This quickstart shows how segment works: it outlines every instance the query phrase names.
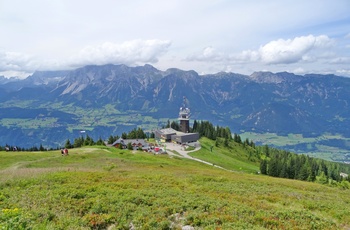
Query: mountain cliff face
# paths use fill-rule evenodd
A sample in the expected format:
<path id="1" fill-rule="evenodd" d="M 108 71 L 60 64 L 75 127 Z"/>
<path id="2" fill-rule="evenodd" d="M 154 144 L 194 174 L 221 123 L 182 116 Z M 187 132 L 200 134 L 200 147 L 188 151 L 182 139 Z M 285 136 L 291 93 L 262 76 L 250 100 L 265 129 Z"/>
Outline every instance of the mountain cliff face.
<path id="1" fill-rule="evenodd" d="M 107 137 L 137 126 L 149 128 L 164 124 L 164 120 L 176 118 L 184 96 L 188 99 L 193 119 L 202 120 L 209 120 L 213 123 L 230 127 L 232 131 L 238 133 L 242 131 L 269 132 L 285 135 L 295 133 L 311 136 L 321 135 L 327 132 L 350 137 L 350 79 L 332 75 L 309 75 L 301 76 L 289 73 L 256 72 L 249 76 L 231 73 L 221 73 L 206 75 L 199 75 L 194 71 L 186 71 L 175 69 L 161 71 L 149 65 L 137 67 L 130 67 L 123 65 L 106 65 L 102 66 L 89 66 L 69 71 L 57 71 L 37 72 L 23 80 L 13 81 L 1 80 L 0 89 L 0 144 L 14 144 L 19 142 L 33 145 L 37 144 L 58 145 L 68 138 L 74 137 L 74 130 L 88 129 L 93 137 Z"/>

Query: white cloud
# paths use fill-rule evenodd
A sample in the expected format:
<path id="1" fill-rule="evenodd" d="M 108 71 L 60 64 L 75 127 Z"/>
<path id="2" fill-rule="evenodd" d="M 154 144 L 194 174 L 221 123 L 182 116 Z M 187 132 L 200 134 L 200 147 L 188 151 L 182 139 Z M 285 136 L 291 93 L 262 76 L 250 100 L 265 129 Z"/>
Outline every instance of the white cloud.
<path id="1" fill-rule="evenodd" d="M 338 74 L 350 76 L 350 69 L 342 69 L 340 70 L 335 71 L 338 73 Z"/>
<path id="2" fill-rule="evenodd" d="M 36 65 L 33 57 L 28 55 L 23 54 L 16 52 L 0 52 L 0 71 L 20 71 L 32 69 L 33 65 Z"/>
<path id="3" fill-rule="evenodd" d="M 261 47 L 257 50 L 245 50 L 237 54 L 229 54 L 216 51 L 213 47 L 207 47 L 202 52 L 190 56 L 189 61 L 208 61 L 212 62 L 216 61 L 224 61 L 237 64 L 256 62 L 260 62 L 263 64 L 290 64 L 300 62 L 313 62 L 319 59 L 328 57 L 332 55 L 332 53 L 326 50 L 333 46 L 334 41 L 325 35 L 316 36 L 311 35 L 307 36 L 303 36 L 290 39 L 280 39 L 269 42 Z"/>
<path id="4" fill-rule="evenodd" d="M 304 74 L 305 72 L 305 70 L 303 68 L 299 67 L 295 69 L 292 71 L 292 72 L 296 74 Z"/>
<path id="5" fill-rule="evenodd" d="M 330 63 L 335 64 L 350 64 L 350 57 L 336 57 L 338 58 L 333 58 L 335 59 L 330 60 Z"/>
<path id="6" fill-rule="evenodd" d="M 24 79 L 28 77 L 28 76 L 32 74 L 31 72 L 16 71 L 12 71 L 13 70 L 9 71 L 0 71 L 0 76 L 3 76 L 7 78 L 16 77 L 14 78 Z"/>
<path id="7" fill-rule="evenodd" d="M 313 59 L 312 54 L 316 51 L 323 48 L 330 47 L 332 44 L 332 40 L 325 35 L 317 36 L 317 37 L 311 35 L 307 36 L 297 37 L 293 39 L 289 39 L 285 40 L 281 39 L 274 41 L 272 41 L 261 47 L 258 52 L 260 56 L 261 61 L 267 64 L 286 64 L 295 63 L 301 61 L 308 61 Z"/>
<path id="8" fill-rule="evenodd" d="M 238 55 L 234 54 L 230 55 L 231 58 L 229 58 L 235 62 L 242 63 L 251 62 L 255 62 L 259 60 L 260 60 L 260 55 L 258 51 L 248 50 L 244 50 L 246 51 L 243 51 L 239 54 Z"/>
<path id="9" fill-rule="evenodd" d="M 231 68 L 234 72 L 244 71 L 248 73 L 265 69 L 280 71 L 302 67 L 305 71 L 323 68 L 332 69 L 346 69 L 346 65 L 329 63 L 333 58 L 349 56 L 349 38 L 349 0 L 326 1 L 321 4 L 316 0 L 303 1 L 281 0 L 267 0 L 262 3 L 255 1 L 203 0 L 135 1 L 105 0 L 101 2 L 76 0 L 54 0 L 50 1 L 40 0 L 25 1 L 17 0 L 0 0 L 0 26 L 3 36 L 0 36 L 0 49 L 7 51 L 17 51 L 17 58 L 0 51 L 0 70 L 25 69 L 29 71 L 66 69 L 90 64 L 123 63 L 129 65 L 143 64 L 147 62 L 163 69 L 174 67 L 184 69 L 193 69 L 200 72 L 224 71 Z M 333 39 L 337 42 L 333 48 L 331 45 Z M 153 37 L 160 40 L 146 40 Z M 325 56 L 325 51 L 331 51 Z"/>
<path id="10" fill-rule="evenodd" d="M 80 51 L 78 55 L 73 57 L 71 65 L 76 66 L 91 64 L 117 64 L 121 63 L 131 65 L 136 65 L 142 63 L 154 63 L 158 62 L 158 58 L 165 53 L 166 53 L 168 48 L 171 44 L 171 42 L 167 40 L 132 40 L 120 44 L 116 43 L 106 42 L 101 45 L 95 46 L 89 46 L 84 48 Z"/>
<path id="11" fill-rule="evenodd" d="M 79 67 L 90 64 L 95 64 L 99 65 L 108 64 L 119 64 L 136 65 L 148 63 L 154 63 L 158 62 L 158 58 L 165 53 L 166 53 L 168 48 L 171 44 L 171 42 L 167 40 L 131 40 L 120 44 L 116 43 L 106 42 L 101 45 L 95 46 L 89 46 L 84 48 L 76 55 L 64 61 L 52 59 L 48 59 L 44 57 L 36 57 L 29 55 L 16 52 L 0 52 L 0 73 L 6 77 L 19 76 L 23 76 L 24 72 L 30 74 L 37 70 L 51 70 L 68 69 L 71 67 Z"/>
<path id="12" fill-rule="evenodd" d="M 209 47 L 204 48 L 201 52 L 193 54 L 187 57 L 185 60 L 190 61 L 207 61 L 214 62 L 212 61 L 219 62 L 223 61 L 228 58 L 227 57 L 224 53 L 219 52 L 215 49 L 213 47 L 209 46 Z"/>

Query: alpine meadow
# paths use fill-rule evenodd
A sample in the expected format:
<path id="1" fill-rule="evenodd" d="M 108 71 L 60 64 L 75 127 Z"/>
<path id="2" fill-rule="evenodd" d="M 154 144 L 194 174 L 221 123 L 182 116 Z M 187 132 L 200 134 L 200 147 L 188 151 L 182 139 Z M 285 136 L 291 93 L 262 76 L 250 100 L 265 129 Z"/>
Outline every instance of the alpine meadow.
<path id="1" fill-rule="evenodd" d="M 350 173 L 350 165 L 314 159 L 304 155 L 298 155 L 266 146 L 256 146 L 253 141 L 242 141 L 239 135 L 227 135 L 220 126 L 214 127 L 210 122 L 198 122 L 195 129 L 201 134 L 200 148 L 196 147 L 187 149 L 189 158 L 169 148 L 175 143 L 161 144 L 168 149 L 166 154 L 154 154 L 140 150 L 126 149 L 96 145 L 93 139 L 77 138 L 73 143 L 82 143 L 78 148 L 70 148 L 69 155 L 63 156 L 58 150 L 34 152 L 2 152 L 0 190 L 0 203 L 1 207 L 0 220 L 0 227 L 4 229 L 345 229 L 349 228 L 349 193 L 350 185 L 348 178 L 340 177 L 339 172 Z M 126 138 L 135 135 L 135 131 L 125 134 Z M 156 143 L 154 139 L 147 139 L 151 143 Z M 201 162 L 194 161 L 201 158 Z"/>

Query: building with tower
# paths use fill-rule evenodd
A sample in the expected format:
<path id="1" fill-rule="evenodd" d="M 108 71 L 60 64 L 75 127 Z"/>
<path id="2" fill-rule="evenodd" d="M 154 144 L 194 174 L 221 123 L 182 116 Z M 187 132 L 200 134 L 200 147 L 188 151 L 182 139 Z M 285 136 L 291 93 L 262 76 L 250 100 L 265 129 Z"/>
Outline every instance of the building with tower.
<path id="1" fill-rule="evenodd" d="M 188 103 L 186 97 L 184 97 L 182 107 L 180 107 L 179 118 L 178 116 L 179 124 L 179 131 L 170 128 L 158 130 L 155 131 L 155 137 L 163 142 L 172 142 L 180 144 L 184 144 L 188 143 L 195 142 L 199 139 L 199 134 L 197 133 L 190 133 L 190 123 L 189 125 L 190 117 L 190 110 L 188 107 Z"/>

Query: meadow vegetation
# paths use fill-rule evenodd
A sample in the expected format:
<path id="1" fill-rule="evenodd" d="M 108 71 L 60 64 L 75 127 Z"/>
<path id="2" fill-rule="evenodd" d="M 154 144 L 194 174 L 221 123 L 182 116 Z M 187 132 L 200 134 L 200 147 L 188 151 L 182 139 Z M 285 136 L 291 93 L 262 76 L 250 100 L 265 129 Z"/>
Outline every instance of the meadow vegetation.
<path id="1" fill-rule="evenodd" d="M 68 156 L 61 156 L 60 151 L 36 152 L 0 152 L 1 159 L 0 168 L 1 172 L 0 183 L 0 229 L 180 229 L 186 225 L 200 229 L 350 229 L 350 204 L 349 190 L 342 187 L 333 187 L 321 184 L 287 179 L 276 178 L 258 174 L 259 164 L 255 155 L 243 150 L 242 146 L 229 141 L 230 148 L 226 147 L 224 138 L 217 142 L 206 138 L 201 138 L 202 147 L 200 151 L 191 153 L 195 157 L 201 158 L 227 169 L 225 170 L 178 156 L 158 155 L 136 151 L 123 150 L 102 146 L 89 146 L 71 149 Z"/>

